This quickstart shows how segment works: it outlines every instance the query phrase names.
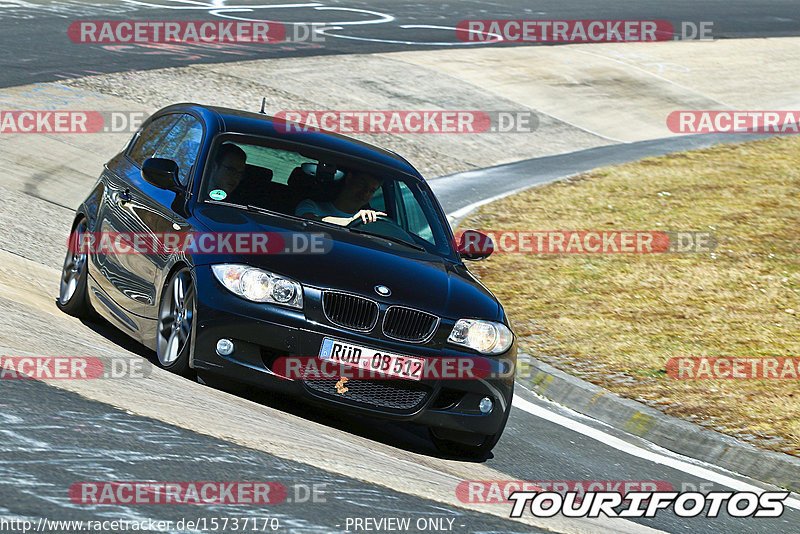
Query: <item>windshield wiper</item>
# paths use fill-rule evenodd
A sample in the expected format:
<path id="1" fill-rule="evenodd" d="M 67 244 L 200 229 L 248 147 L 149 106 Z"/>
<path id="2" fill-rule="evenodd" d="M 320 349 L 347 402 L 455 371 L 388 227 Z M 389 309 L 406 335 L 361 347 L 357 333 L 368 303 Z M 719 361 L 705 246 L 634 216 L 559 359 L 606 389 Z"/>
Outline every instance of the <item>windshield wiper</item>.
<path id="1" fill-rule="evenodd" d="M 244 208 L 248 211 L 269 215 L 276 215 L 282 217 L 286 217 L 303 222 L 308 222 L 319 225 L 322 224 L 327 224 L 313 219 L 309 219 L 276 211 L 250 204 L 249 204 Z"/>
<path id="2" fill-rule="evenodd" d="M 387 240 L 396 243 L 418 250 L 418 251 L 427 252 L 427 250 L 423 247 L 414 243 L 412 243 L 402 239 L 369 232 L 362 230 L 351 228 L 346 228 L 351 232 Z"/>
<path id="3" fill-rule="evenodd" d="M 246 211 L 251 211 L 259 213 L 268 214 L 272 215 L 277 213 L 275 212 L 262 207 L 250 204 L 246 205 Z"/>
<path id="4" fill-rule="evenodd" d="M 335 224 L 317 220 L 294 216 L 294 218 L 301 220 L 304 222 L 309 222 L 320 226 L 331 227 L 386 240 L 406 246 L 422 252 L 428 252 L 425 248 L 414 243 L 395 237 L 386 236 L 344 226 L 340 226 Z M 285 215 L 254 205 L 248 204 L 245 210 L 260 213 L 274 215 L 274 214 Z M 240 207 L 239 205 L 233 204 L 228 205 Z"/>

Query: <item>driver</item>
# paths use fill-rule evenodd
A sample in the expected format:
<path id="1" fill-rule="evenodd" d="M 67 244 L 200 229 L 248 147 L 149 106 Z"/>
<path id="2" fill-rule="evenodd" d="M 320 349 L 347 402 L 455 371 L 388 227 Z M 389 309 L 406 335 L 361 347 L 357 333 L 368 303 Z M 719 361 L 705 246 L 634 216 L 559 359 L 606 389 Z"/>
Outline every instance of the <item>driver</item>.
<path id="1" fill-rule="evenodd" d="M 345 177 L 345 184 L 339 194 L 331 201 L 317 201 L 310 199 L 306 199 L 299 203 L 295 210 L 295 214 L 302 217 L 320 219 L 325 222 L 346 226 L 360 218 L 364 224 L 375 222 L 378 216 L 386 216 L 386 213 L 369 209 L 360 209 L 367 204 L 380 186 L 382 182 L 370 174 L 359 171 L 349 171 Z"/>

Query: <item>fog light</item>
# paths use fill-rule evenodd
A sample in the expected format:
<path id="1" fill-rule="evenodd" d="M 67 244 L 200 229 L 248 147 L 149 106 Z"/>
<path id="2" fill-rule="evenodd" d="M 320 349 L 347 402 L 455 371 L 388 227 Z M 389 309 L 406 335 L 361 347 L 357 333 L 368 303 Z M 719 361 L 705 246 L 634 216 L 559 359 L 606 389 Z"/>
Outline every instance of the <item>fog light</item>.
<path id="1" fill-rule="evenodd" d="M 227 356 L 231 354 L 234 350 L 234 345 L 232 341 L 228 339 L 223 338 L 218 341 L 216 345 L 216 351 L 219 355 L 223 356 Z"/>
<path id="2" fill-rule="evenodd" d="M 479 408 L 482 414 L 486 414 L 490 413 L 493 409 L 493 400 L 488 397 L 484 397 L 479 404 Z"/>

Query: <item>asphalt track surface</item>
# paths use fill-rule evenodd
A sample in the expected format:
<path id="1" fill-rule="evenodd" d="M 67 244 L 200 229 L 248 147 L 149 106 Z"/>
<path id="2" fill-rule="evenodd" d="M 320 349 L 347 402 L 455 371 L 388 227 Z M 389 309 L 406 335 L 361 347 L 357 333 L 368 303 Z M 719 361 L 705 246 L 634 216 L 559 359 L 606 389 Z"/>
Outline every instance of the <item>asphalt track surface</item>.
<path id="1" fill-rule="evenodd" d="M 335 0 L 286 2 L 243 0 L 225 2 L 170 0 L 127 0 L 100 2 L 73 0 L 54 1 L 0 1 L 0 87 L 5 87 L 95 74 L 237 60 L 329 54 L 358 54 L 471 46 L 458 41 L 452 28 L 465 19 L 533 19 L 668 20 L 677 28 L 683 22 L 713 22 L 714 39 L 800 35 L 800 18 L 795 0 L 667 0 L 660 2 L 633 0 L 596 1 L 592 0 L 548 1 L 514 0 L 499 2 L 476 0 L 443 1 Z M 112 45 L 73 43 L 66 34 L 69 23 L 80 20 L 228 20 L 232 17 L 251 20 L 267 19 L 287 23 L 313 23 L 327 25 L 325 42 L 303 42 L 256 45 Z"/>
<path id="2" fill-rule="evenodd" d="M 325 532 L 345 529 L 347 517 L 394 515 L 402 514 L 416 519 L 451 518 L 453 529 L 462 532 L 486 532 L 490 531 L 531 532 L 530 527 L 488 515 L 455 508 L 328 472 L 165 424 L 159 421 L 135 416 L 34 381 L 19 381 L 2 387 L 4 407 L 0 408 L 0 420 L 3 424 L 0 467 L 3 500 L 0 504 L 0 518 L 8 512 L 19 518 L 57 518 L 64 521 L 150 518 L 162 521 L 194 520 L 199 517 L 223 517 L 256 520 L 259 528 L 267 518 L 279 520 L 280 531 Z M 287 490 L 287 501 L 268 505 L 215 505 L 199 507 L 194 505 L 106 505 L 88 506 L 75 504 L 64 490 L 79 480 L 90 481 L 113 474 L 115 479 L 131 481 L 154 480 L 185 481 L 188 472 L 210 481 L 275 481 L 283 483 Z"/>
<path id="3" fill-rule="evenodd" d="M 737 143 L 770 137 L 770 135 L 738 134 L 697 134 L 611 145 L 562 154 L 537 158 L 441 177 L 430 182 L 431 187 L 452 221 L 457 221 L 477 207 L 511 194 L 596 168 L 619 164 L 649 157 L 656 157 L 672 153 L 708 147 L 720 143 Z"/>
<path id="4" fill-rule="evenodd" d="M 279 517 L 283 531 L 310 532 L 343 531 L 346 517 L 452 517 L 456 532 L 536 532 L 533 528 L 490 515 L 475 513 L 349 478 L 119 410 L 36 381 L 4 381 L 0 386 L 0 517 L 68 519 L 177 518 L 202 516 Z M 635 18 L 678 20 L 715 20 L 722 37 L 797 35 L 795 2 L 661 2 L 655 8 L 643 2 L 536 2 L 403 3 L 375 0 L 368 2 L 326 2 L 289 14 L 297 21 L 312 11 L 316 21 L 333 23 L 351 20 L 360 12 L 316 9 L 331 7 L 390 13 L 394 20 L 382 24 L 349 26 L 346 34 L 363 40 L 331 38 L 320 48 L 239 51 L 201 50 L 202 57 L 187 59 L 186 51 L 124 52 L 91 45 L 73 44 L 66 40 L 65 29 L 71 19 L 204 19 L 206 14 L 164 12 L 175 3 L 160 1 L 165 7 L 147 8 L 128 2 L 106 5 L 80 2 L 28 3 L 28 7 L 0 8 L 3 46 L 0 50 L 0 84 L 4 87 L 101 72 L 168 67 L 190 63 L 321 54 L 368 53 L 452 45 L 398 44 L 384 43 L 400 34 L 421 43 L 442 41 L 442 30 L 398 28 L 402 23 L 450 26 L 465 18 L 514 18 L 532 14 L 541 18 Z M 719 479 L 706 489 L 726 489 L 739 484 L 764 485 L 660 450 L 643 441 L 550 403 L 518 387 L 518 408 L 513 409 L 505 434 L 484 464 L 517 480 L 630 480 L 667 482 L 678 490 Z M 71 502 L 65 489 L 78 480 L 278 480 L 287 484 L 325 484 L 325 502 L 281 504 L 266 508 L 209 507 L 85 506 Z M 712 135 L 605 147 L 438 179 L 431 183 L 449 214 L 457 216 L 471 207 L 463 198 L 476 199 L 466 192 L 482 183 L 497 183 L 497 173 L 503 172 L 505 187 L 492 190 L 494 197 L 599 166 L 718 142 Z M 248 398 L 352 434 L 425 455 L 437 456 L 423 430 L 411 424 L 395 425 L 358 418 L 346 418 L 249 393 Z M 667 512 L 636 522 L 667 532 L 796 532 L 800 523 L 800 511 L 789 507 L 780 519 L 681 519 Z M 123 349 L 153 357 L 102 325 L 85 324 L 89 328 L 103 331 Z M 642 458 L 642 451 L 662 456 L 664 462 Z M 595 439 L 586 428 L 603 432 L 607 439 Z"/>

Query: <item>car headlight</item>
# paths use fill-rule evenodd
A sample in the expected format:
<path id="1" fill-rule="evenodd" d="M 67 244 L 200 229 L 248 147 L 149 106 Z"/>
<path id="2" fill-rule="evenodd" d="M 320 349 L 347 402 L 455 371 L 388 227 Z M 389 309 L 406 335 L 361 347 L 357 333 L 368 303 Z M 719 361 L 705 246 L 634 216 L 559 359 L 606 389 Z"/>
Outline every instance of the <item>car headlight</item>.
<path id="1" fill-rule="evenodd" d="M 212 265 L 212 271 L 219 282 L 234 294 L 255 302 L 266 302 L 298 308 L 303 308 L 303 296 L 302 287 L 299 283 L 273 273 L 245 265 L 233 264 Z"/>
<path id="2" fill-rule="evenodd" d="M 454 326 L 448 338 L 449 343 L 466 346 L 485 354 L 499 354 L 507 351 L 513 342 L 513 335 L 510 329 L 501 323 L 470 319 L 459 319 Z"/>

